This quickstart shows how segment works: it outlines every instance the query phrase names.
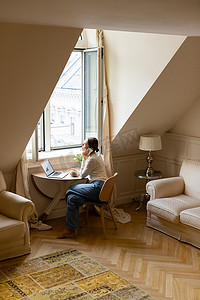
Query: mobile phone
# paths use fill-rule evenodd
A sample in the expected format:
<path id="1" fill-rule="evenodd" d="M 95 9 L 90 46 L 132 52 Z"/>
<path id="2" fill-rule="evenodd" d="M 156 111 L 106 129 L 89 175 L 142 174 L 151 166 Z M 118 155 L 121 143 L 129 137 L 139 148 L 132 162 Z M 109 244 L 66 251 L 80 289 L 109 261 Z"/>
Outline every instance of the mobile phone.
<path id="1" fill-rule="evenodd" d="M 88 150 L 88 155 L 92 153 L 93 151 L 94 150 L 90 148 L 86 149 Z"/>

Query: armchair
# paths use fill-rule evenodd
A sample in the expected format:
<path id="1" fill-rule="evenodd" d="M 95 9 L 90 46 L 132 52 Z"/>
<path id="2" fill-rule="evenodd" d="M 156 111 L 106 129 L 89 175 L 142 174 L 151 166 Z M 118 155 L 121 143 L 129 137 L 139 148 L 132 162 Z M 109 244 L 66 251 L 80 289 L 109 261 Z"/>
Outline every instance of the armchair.
<path id="1" fill-rule="evenodd" d="M 146 186 L 147 193 L 150 195 L 150 200 L 147 204 L 147 226 L 151 227 L 180 240 L 194 245 L 200 247 L 200 161 L 184 160 L 181 167 L 179 176 L 175 177 L 161 179 L 148 182 Z"/>
<path id="2" fill-rule="evenodd" d="M 34 211 L 34 205 L 32 201 L 13 193 L 6 190 L 6 184 L 2 173 L 0 170 L 0 260 L 6 259 L 19 256 L 30 253 L 30 240 L 29 229 L 28 218 Z"/>

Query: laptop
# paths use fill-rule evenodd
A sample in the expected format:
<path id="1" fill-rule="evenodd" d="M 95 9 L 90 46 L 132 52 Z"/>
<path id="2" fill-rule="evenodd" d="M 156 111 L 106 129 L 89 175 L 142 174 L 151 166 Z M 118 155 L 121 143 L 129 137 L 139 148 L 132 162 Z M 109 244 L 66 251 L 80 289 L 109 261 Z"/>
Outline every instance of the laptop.
<path id="1" fill-rule="evenodd" d="M 44 171 L 48 178 L 59 178 L 61 179 L 65 177 L 66 175 L 67 177 L 68 172 L 59 172 L 54 170 L 52 165 L 51 164 L 49 160 L 46 160 L 42 162 L 41 165 Z"/>

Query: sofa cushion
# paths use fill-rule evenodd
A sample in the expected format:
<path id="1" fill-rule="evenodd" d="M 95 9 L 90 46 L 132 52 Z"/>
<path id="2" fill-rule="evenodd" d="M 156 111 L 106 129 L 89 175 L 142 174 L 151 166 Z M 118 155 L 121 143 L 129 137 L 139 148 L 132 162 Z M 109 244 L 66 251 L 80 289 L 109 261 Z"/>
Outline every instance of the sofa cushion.
<path id="1" fill-rule="evenodd" d="M 14 219 L 8 218 L 8 217 L 1 214 L 0 215 L 0 244 L 2 245 L 3 242 L 9 241 L 9 239 L 16 239 L 16 240 L 24 236 L 25 232 L 25 223 L 21 221 Z"/>
<path id="2" fill-rule="evenodd" d="M 197 208 L 192 208 L 185 210 L 180 213 L 180 222 L 186 225 L 188 225 L 200 230 L 200 207 L 195 207 Z"/>
<path id="3" fill-rule="evenodd" d="M 181 194 L 181 195 L 173 197 L 156 199 L 152 200 L 147 203 L 147 211 L 159 217 L 172 222 L 174 223 L 178 223 L 179 222 L 179 218 L 181 211 L 194 207 L 196 207 L 200 206 L 200 200 L 195 198 L 190 197 L 183 194 Z"/>
<path id="4" fill-rule="evenodd" d="M 182 166 L 181 165 L 180 175 L 183 179 L 185 184 L 185 188 L 184 193 L 185 195 L 193 197 L 200 199 L 200 175 L 199 177 L 200 171 L 200 161 L 184 160 Z"/>

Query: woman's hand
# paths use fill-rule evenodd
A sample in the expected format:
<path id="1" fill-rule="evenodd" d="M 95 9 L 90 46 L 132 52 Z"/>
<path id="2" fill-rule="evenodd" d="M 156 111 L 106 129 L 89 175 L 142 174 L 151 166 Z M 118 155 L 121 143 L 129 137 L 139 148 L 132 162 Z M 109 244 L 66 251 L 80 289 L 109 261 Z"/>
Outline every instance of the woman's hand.
<path id="1" fill-rule="evenodd" d="M 83 159 L 86 160 L 88 159 L 86 158 L 88 158 L 90 154 L 89 149 L 91 150 L 88 145 L 87 139 L 85 142 L 84 140 L 84 143 L 82 145 L 82 151 Z"/>
<path id="2" fill-rule="evenodd" d="M 88 159 L 88 155 L 84 155 L 83 153 L 83 159 L 86 160 Z"/>
<path id="3" fill-rule="evenodd" d="M 73 177 L 78 177 L 79 176 L 79 172 L 75 169 L 73 169 L 70 171 L 70 175 Z"/>

